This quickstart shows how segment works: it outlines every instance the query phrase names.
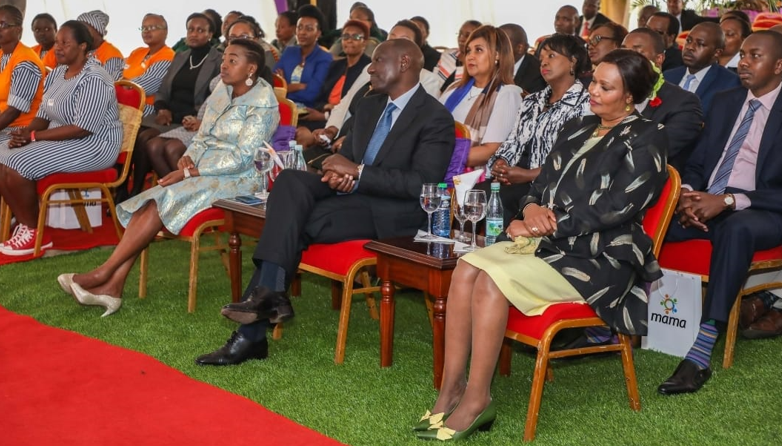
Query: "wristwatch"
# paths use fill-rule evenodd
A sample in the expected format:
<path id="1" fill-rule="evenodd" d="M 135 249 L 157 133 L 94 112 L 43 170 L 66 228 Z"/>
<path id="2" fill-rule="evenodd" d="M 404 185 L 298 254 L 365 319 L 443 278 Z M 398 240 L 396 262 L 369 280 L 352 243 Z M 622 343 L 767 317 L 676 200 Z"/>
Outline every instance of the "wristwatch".
<path id="1" fill-rule="evenodd" d="M 360 180 L 363 170 L 365 165 L 363 163 L 359 165 L 358 165 L 356 169 L 357 169 L 358 175 L 356 179 L 359 180 Z"/>
<path id="2" fill-rule="evenodd" d="M 735 204 L 735 200 L 733 195 L 731 194 L 726 194 L 724 197 L 723 201 L 726 207 L 732 209 L 734 209 Z"/>
<path id="3" fill-rule="evenodd" d="M 191 174 L 189 168 L 184 168 L 186 169 L 183 169 L 184 178 L 187 179 L 187 178 L 191 178 Z"/>

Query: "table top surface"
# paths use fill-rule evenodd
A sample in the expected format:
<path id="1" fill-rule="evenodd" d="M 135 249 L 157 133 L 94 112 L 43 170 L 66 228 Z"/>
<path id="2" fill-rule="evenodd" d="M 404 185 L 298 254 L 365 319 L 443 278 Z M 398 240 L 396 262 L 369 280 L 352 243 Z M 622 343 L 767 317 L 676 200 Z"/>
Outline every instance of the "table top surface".
<path id="1" fill-rule="evenodd" d="M 400 258 L 424 265 L 443 270 L 454 269 L 458 260 L 464 253 L 454 253 L 454 244 L 447 244 L 427 242 L 415 242 L 413 237 L 408 236 L 371 241 L 365 245 L 366 249 L 373 251 L 392 257 Z M 482 247 L 484 243 L 483 237 L 479 236 L 477 245 Z"/>
<path id="2" fill-rule="evenodd" d="M 213 207 L 242 214 L 244 214 L 265 219 L 266 213 L 265 203 L 254 205 L 250 205 L 231 199 L 219 199 L 213 203 Z"/>

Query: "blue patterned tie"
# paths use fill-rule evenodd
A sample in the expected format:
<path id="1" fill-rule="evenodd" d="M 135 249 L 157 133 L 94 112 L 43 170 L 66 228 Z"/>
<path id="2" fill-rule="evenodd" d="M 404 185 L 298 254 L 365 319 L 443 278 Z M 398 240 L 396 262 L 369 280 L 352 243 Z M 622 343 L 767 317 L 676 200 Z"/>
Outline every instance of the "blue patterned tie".
<path id="1" fill-rule="evenodd" d="M 376 127 L 367 147 L 362 163 L 366 165 L 371 165 L 390 131 L 392 126 L 392 113 L 398 108 L 394 103 L 389 103 Z"/>
<path id="2" fill-rule="evenodd" d="M 685 79 L 685 83 L 683 87 L 683 89 L 687 91 L 691 91 L 690 88 L 691 82 L 696 79 L 696 76 L 692 74 L 688 74 Z"/>
<path id="3" fill-rule="evenodd" d="M 740 124 L 727 149 L 724 157 L 715 175 L 714 180 L 708 189 L 708 193 L 716 195 L 722 194 L 725 190 L 738 153 L 750 129 L 754 116 L 755 111 L 761 106 L 760 100 L 754 99 L 749 101 L 748 108 Z"/>

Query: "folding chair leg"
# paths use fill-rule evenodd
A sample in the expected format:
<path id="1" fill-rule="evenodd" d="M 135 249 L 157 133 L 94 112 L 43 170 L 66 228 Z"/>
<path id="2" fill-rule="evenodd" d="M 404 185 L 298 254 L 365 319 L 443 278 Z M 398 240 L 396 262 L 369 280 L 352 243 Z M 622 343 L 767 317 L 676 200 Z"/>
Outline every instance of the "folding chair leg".
<path id="1" fill-rule="evenodd" d="M 619 340 L 622 347 L 621 355 L 625 380 L 631 409 L 635 411 L 640 411 L 641 409 L 639 391 L 638 393 L 637 381 L 632 354 L 632 347 L 629 336 L 623 334 L 619 334 Z"/>
<path id="2" fill-rule="evenodd" d="M 87 214 L 85 204 L 81 203 L 75 203 L 71 205 L 73 210 L 75 214 L 80 227 L 82 231 L 92 234 L 93 233 L 93 229 L 89 221 L 89 218 Z M 79 200 L 83 198 L 80 190 L 69 189 L 67 193 L 68 193 L 70 200 Z"/>
<path id="3" fill-rule="evenodd" d="M 532 383 L 525 428 L 523 440 L 527 443 L 535 439 L 536 429 L 546 375 L 547 367 L 549 362 L 548 357 L 548 344 L 538 351 Z"/>
<path id="4" fill-rule="evenodd" d="M 200 245 L 200 234 L 196 232 L 193 236 L 191 243 L 191 248 L 188 293 L 188 312 L 193 313 L 196 308 L 198 268 Z"/>
<path id="5" fill-rule="evenodd" d="M 334 360 L 336 364 L 342 364 L 344 361 L 346 342 L 352 301 L 353 283 L 343 283 L 342 286 L 343 293 L 341 297 L 341 306 L 337 337 L 337 341 Z M 351 277 L 347 277 L 345 282 L 351 281 Z"/>
<path id="6" fill-rule="evenodd" d="M 365 293 L 365 298 L 368 309 L 370 316 L 373 320 L 379 320 L 379 315 L 376 304 L 376 300 L 373 293 L 367 292 L 369 293 Z M 368 288 L 372 285 L 367 271 L 362 271 L 361 276 L 361 283 L 364 288 Z"/>
<path id="7" fill-rule="evenodd" d="M 149 245 L 140 253 L 140 264 L 139 287 L 139 298 L 144 299 L 147 295 L 148 266 L 149 260 Z"/>
<path id="8" fill-rule="evenodd" d="M 0 196 L 0 242 L 4 242 L 8 240 L 10 236 L 11 212 L 10 208 Z"/>
<path id="9" fill-rule="evenodd" d="M 339 310 L 341 306 L 342 297 L 343 291 L 345 287 L 344 283 L 336 280 L 331 279 L 331 286 L 332 308 L 334 310 Z M 350 285 L 352 290 L 352 282 Z"/>
<path id="10" fill-rule="evenodd" d="M 277 340 L 281 339 L 283 332 L 283 323 L 281 322 L 277 324 L 276 324 L 273 330 L 272 337 L 273 340 Z"/>
<path id="11" fill-rule="evenodd" d="M 500 351 L 499 362 L 499 372 L 501 376 L 510 376 L 511 372 L 512 348 L 512 340 L 508 338 L 504 338 L 502 346 Z"/>
<path id="12" fill-rule="evenodd" d="M 294 276 L 291 282 L 290 291 L 290 295 L 298 297 L 301 296 L 301 272 L 297 271 Z"/>
<path id="13" fill-rule="evenodd" d="M 725 348 L 723 362 L 723 368 L 727 369 L 731 367 L 733 363 L 735 347 L 737 337 L 740 307 L 740 303 L 743 295 L 740 292 L 734 304 L 731 309 L 727 327 Z"/>

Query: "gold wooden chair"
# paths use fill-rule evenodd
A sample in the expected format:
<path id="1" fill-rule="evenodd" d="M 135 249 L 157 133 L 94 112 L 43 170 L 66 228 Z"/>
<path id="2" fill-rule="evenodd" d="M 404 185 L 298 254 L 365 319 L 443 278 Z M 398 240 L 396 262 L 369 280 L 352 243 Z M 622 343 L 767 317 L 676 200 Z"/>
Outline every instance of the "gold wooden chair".
<path id="1" fill-rule="evenodd" d="M 553 372 L 551 368 L 550 360 L 564 357 L 611 352 L 620 352 L 631 410 L 637 411 L 641 409 L 633 360 L 630 336 L 619 333 L 619 344 L 607 345 L 555 351 L 550 351 L 551 342 L 560 331 L 571 328 L 602 327 L 606 326 L 589 305 L 570 303 L 552 304 L 540 316 L 525 316 L 513 307 L 510 308 L 508 322 L 499 361 L 500 374 L 506 376 L 510 375 L 511 353 L 512 342 L 517 341 L 532 347 L 538 350 L 533 377 L 523 441 L 530 441 L 534 440 L 545 381 L 553 381 Z M 645 230 L 652 239 L 654 256 L 659 255 L 664 237 L 675 210 L 680 191 L 681 183 L 678 173 L 673 167 L 668 166 L 669 179 L 656 204 L 647 210 L 643 224 Z"/>
<path id="2" fill-rule="evenodd" d="M 98 171 L 78 173 L 56 173 L 39 180 L 36 185 L 41 202 L 37 228 L 34 256 L 38 256 L 40 252 L 48 209 L 50 205 L 61 204 L 71 205 L 84 232 L 92 233 L 92 229 L 84 206 L 106 203 L 111 214 L 118 236 L 121 237 L 123 231 L 118 221 L 112 191 L 123 183 L 127 177 L 135 141 L 141 121 L 145 104 L 145 92 L 140 86 L 132 82 L 123 80 L 114 83 L 119 105 L 119 116 L 123 126 L 123 139 L 117 161 L 122 167 L 121 172 L 112 167 Z M 0 227 L 0 239 L 7 240 L 10 228 L 11 212 L 4 202 Z M 101 198 L 84 198 L 82 192 L 91 189 L 101 189 Z M 54 200 L 49 197 L 56 191 L 66 191 L 70 198 Z"/>

